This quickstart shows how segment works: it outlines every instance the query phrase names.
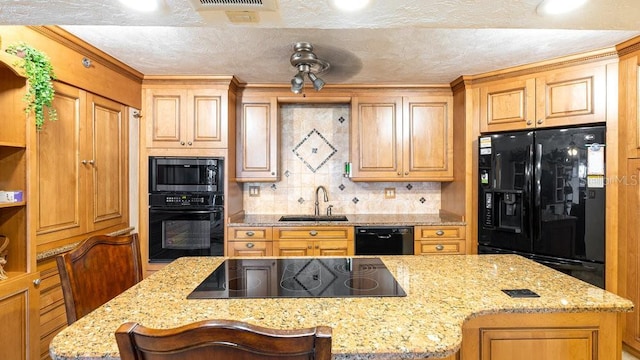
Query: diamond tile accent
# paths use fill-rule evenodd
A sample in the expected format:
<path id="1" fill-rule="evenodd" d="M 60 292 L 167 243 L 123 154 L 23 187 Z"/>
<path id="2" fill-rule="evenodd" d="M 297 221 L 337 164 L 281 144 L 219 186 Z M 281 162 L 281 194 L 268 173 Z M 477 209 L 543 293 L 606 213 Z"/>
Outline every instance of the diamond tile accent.
<path id="1" fill-rule="evenodd" d="M 339 187 L 339 188 L 342 192 L 346 187 L 342 184 L 340 184 Z"/>
<path id="2" fill-rule="evenodd" d="M 341 124 L 345 122 L 346 121 L 344 117 L 342 116 L 340 116 L 340 118 L 338 120 Z"/>
<path id="3" fill-rule="evenodd" d="M 410 190 L 414 187 L 410 184 L 407 184 L 406 188 L 409 190 Z"/>
<path id="4" fill-rule="evenodd" d="M 286 170 L 284 173 L 285 176 L 288 177 L 292 174 L 291 173 L 289 170 Z"/>
<path id="5" fill-rule="evenodd" d="M 276 184 L 275 183 L 270 186 L 270 187 L 272 190 L 276 190 L 277 188 Z"/>
<path id="6" fill-rule="evenodd" d="M 422 196 L 419 200 L 423 205 L 426 201 L 427 200 L 423 197 Z"/>
<path id="7" fill-rule="evenodd" d="M 353 203 L 356 204 L 360 201 L 359 200 L 357 197 L 354 197 L 352 200 Z"/>
<path id="8" fill-rule="evenodd" d="M 301 197 L 298 199 L 298 201 L 301 205 L 302 204 L 306 201 Z"/>
<path id="9" fill-rule="evenodd" d="M 309 134 L 296 145 L 292 151 L 310 170 L 314 173 L 324 165 L 338 150 L 321 134 L 314 128 Z"/>

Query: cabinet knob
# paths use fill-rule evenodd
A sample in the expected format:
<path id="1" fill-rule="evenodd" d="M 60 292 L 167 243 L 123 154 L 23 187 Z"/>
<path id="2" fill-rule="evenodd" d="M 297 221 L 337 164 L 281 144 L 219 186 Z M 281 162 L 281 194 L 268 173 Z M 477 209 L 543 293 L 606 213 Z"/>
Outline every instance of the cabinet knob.
<path id="1" fill-rule="evenodd" d="M 533 121 L 529 120 L 525 123 L 528 125 L 532 125 L 532 122 Z"/>
<path id="2" fill-rule="evenodd" d="M 312 245 L 308 245 L 308 249 L 312 249 Z"/>
<path id="3" fill-rule="evenodd" d="M 440 244 L 435 247 L 435 248 L 437 251 L 441 251 L 444 250 L 444 246 Z"/>
<path id="4" fill-rule="evenodd" d="M 250 242 L 246 244 L 246 247 L 248 248 L 252 248 L 256 245 L 254 243 Z"/>
<path id="5" fill-rule="evenodd" d="M 192 142 L 190 140 L 188 143 L 189 146 L 192 146 Z"/>
<path id="6" fill-rule="evenodd" d="M 400 176 L 401 176 L 401 172 L 398 172 L 397 175 Z"/>
<path id="7" fill-rule="evenodd" d="M 543 124 L 543 119 L 538 119 L 537 122 L 537 124 Z"/>
<path id="8" fill-rule="evenodd" d="M 444 231 L 443 230 L 439 230 L 434 233 L 438 236 L 440 236 L 444 235 Z"/>
<path id="9" fill-rule="evenodd" d="M 404 174 L 405 176 L 410 174 L 408 173 L 410 172 L 405 172 Z"/>
<path id="10" fill-rule="evenodd" d="M 315 248 L 318 249 L 319 249 L 319 245 L 315 245 Z"/>
<path id="11" fill-rule="evenodd" d="M 318 233 L 317 231 L 313 230 L 308 233 L 312 236 L 316 236 Z"/>
<path id="12" fill-rule="evenodd" d="M 40 285 L 41 284 L 41 280 L 42 279 L 38 278 L 34 280 L 33 279 L 33 283 L 36 287 Z"/>
<path id="13" fill-rule="evenodd" d="M 87 164 L 93 165 L 95 164 L 95 160 L 83 160 L 80 162 L 84 165 L 88 165 Z"/>
<path id="14" fill-rule="evenodd" d="M 184 145 L 183 146 L 186 144 L 184 143 L 186 142 L 182 141 L 181 140 L 180 145 Z"/>
<path id="15" fill-rule="evenodd" d="M 275 176 L 275 172 L 271 172 L 271 175 L 274 176 Z"/>
<path id="16" fill-rule="evenodd" d="M 255 235 L 256 234 L 252 231 L 247 231 L 245 234 L 250 237 Z"/>

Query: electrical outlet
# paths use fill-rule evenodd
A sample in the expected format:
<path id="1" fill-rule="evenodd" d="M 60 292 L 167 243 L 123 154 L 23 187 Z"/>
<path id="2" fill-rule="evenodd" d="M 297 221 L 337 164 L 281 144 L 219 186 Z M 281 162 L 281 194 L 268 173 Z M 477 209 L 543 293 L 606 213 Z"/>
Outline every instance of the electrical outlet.
<path id="1" fill-rule="evenodd" d="M 394 199 L 396 196 L 395 188 L 386 188 L 384 189 L 385 199 Z"/>
<path id="2" fill-rule="evenodd" d="M 259 197 L 260 195 L 260 187 L 258 186 L 249 186 L 249 196 L 252 197 Z"/>

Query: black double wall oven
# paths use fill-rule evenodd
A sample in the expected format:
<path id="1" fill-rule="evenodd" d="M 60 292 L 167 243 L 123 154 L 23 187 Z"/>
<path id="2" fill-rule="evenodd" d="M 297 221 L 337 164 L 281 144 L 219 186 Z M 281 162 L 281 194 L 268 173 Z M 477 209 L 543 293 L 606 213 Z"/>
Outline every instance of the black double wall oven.
<path id="1" fill-rule="evenodd" d="M 169 262 L 182 256 L 224 256 L 224 177 L 224 160 L 220 158 L 188 157 L 149 157 L 149 262 Z"/>

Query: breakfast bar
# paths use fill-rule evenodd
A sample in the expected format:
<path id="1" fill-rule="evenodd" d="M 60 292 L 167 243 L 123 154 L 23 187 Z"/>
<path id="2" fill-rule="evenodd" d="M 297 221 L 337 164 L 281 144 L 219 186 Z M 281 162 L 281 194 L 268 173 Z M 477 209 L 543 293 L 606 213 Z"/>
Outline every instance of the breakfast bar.
<path id="1" fill-rule="evenodd" d="M 566 354 L 572 359 L 619 360 L 621 345 L 620 313 L 632 310 L 633 305 L 630 301 L 529 260 L 515 255 L 462 255 L 458 256 L 380 256 L 380 260 L 393 278 L 374 277 L 377 287 L 393 289 L 392 294 L 367 296 L 366 289 L 348 294 L 337 291 L 305 291 L 318 296 L 266 296 L 260 292 L 243 297 L 224 296 L 228 282 L 212 297 L 190 296 L 228 258 L 220 257 L 185 257 L 178 259 L 59 333 L 50 343 L 51 359 L 120 359 L 113 332 L 124 322 L 134 321 L 151 328 L 170 328 L 205 319 L 230 319 L 278 329 L 290 329 L 327 325 L 333 329 L 332 342 L 333 359 L 418 359 L 425 358 L 456 359 L 543 359 Z M 278 258 L 256 258 L 268 266 L 239 269 L 237 273 L 253 271 L 258 275 L 239 281 L 247 287 L 253 282 L 258 287 L 277 288 L 285 279 L 286 269 L 282 269 Z M 334 258 L 349 265 L 379 262 L 377 257 Z M 307 269 L 327 265 L 323 258 L 304 258 Z M 326 279 L 327 275 L 319 273 L 312 280 Z M 332 265 L 321 270 L 333 274 Z M 229 280 L 234 273 L 227 268 Z M 357 274 L 358 281 L 367 280 Z"/>

